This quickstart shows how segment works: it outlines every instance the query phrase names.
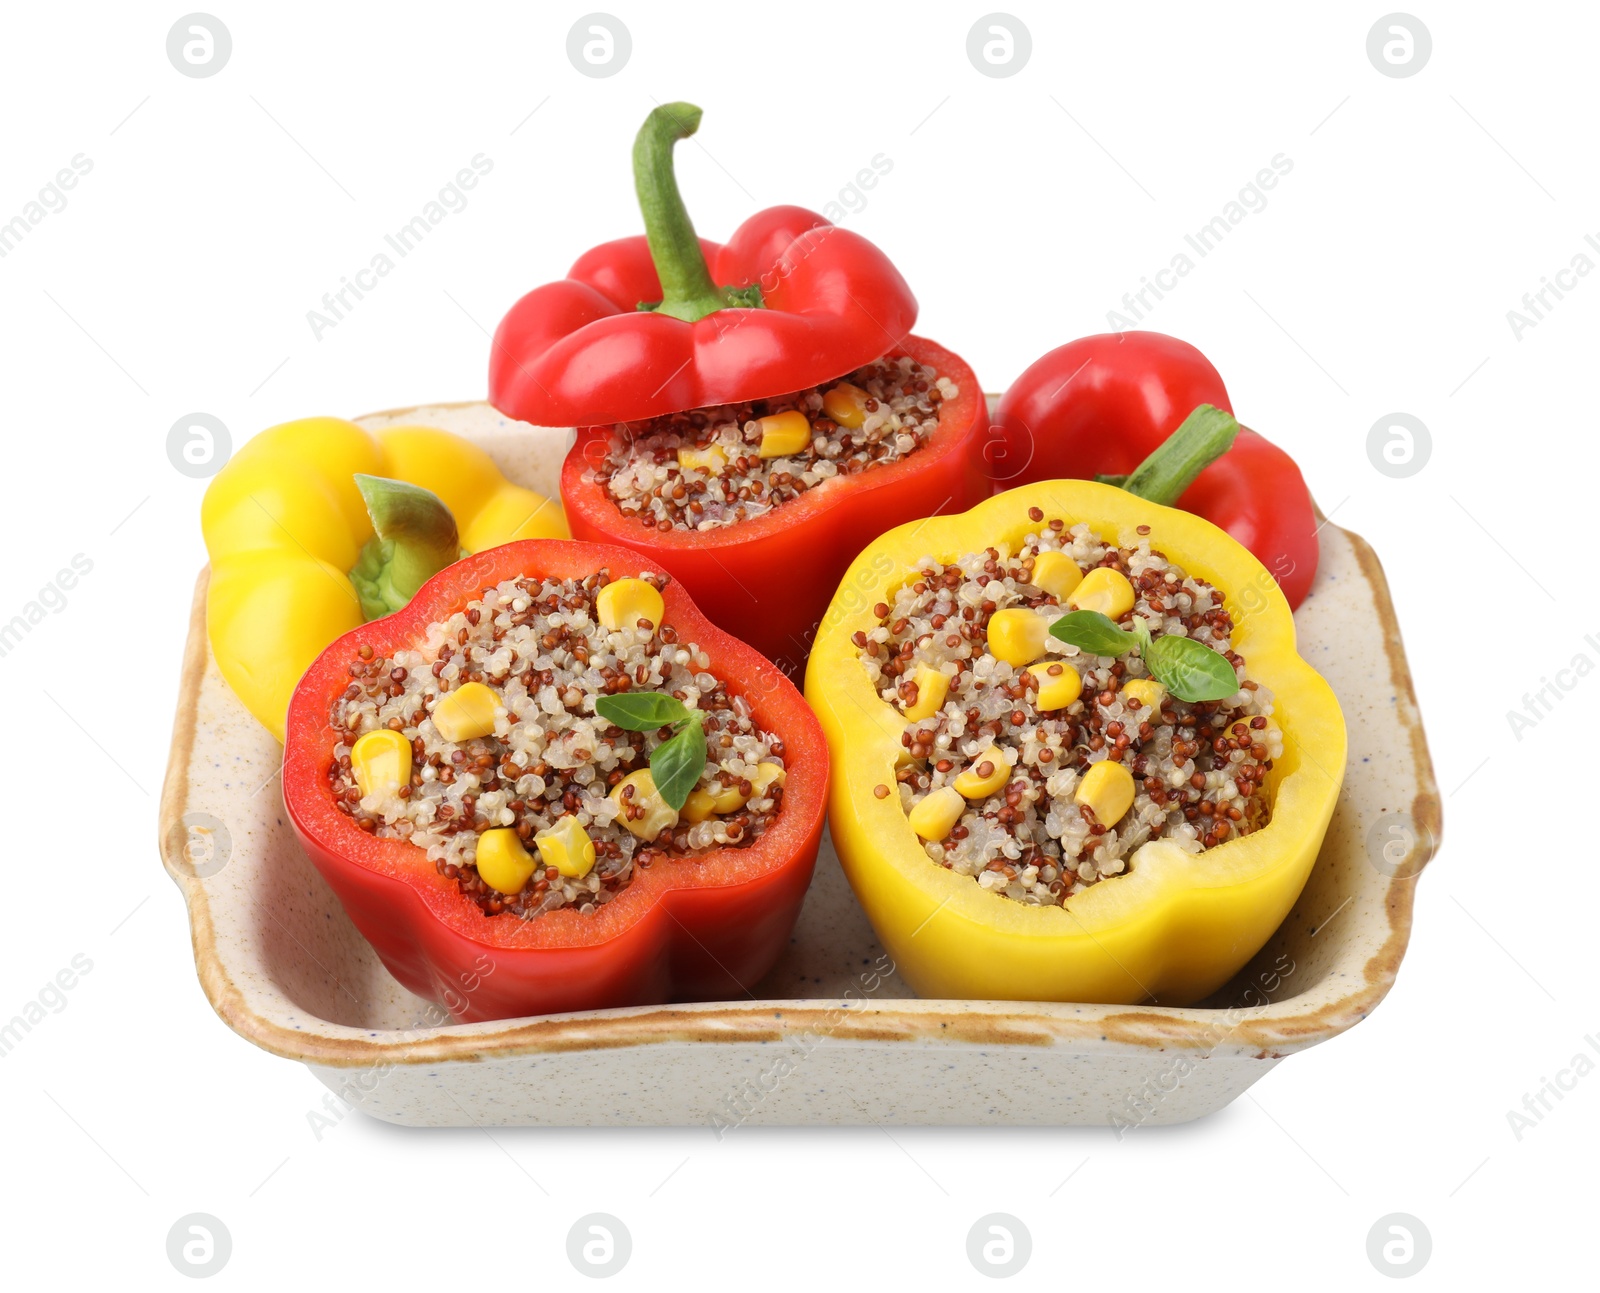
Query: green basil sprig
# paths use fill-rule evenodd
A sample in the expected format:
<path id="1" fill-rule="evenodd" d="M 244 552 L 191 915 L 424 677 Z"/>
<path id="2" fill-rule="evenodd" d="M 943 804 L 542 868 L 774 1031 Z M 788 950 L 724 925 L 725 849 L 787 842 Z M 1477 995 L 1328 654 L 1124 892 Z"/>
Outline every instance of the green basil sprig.
<path id="1" fill-rule="evenodd" d="M 707 755 L 702 715 L 667 693 L 647 692 L 626 692 L 597 697 L 595 705 L 596 713 L 617 727 L 631 731 L 648 732 L 671 726 L 675 733 L 650 753 L 650 769 L 657 792 L 674 811 L 680 811 L 704 771 Z"/>
<path id="2" fill-rule="evenodd" d="M 1116 658 L 1134 649 L 1140 644 L 1135 634 L 1121 630 L 1108 616 L 1096 611 L 1079 610 L 1070 612 L 1054 622 L 1050 627 L 1051 635 L 1095 656 Z"/>
<path id="3" fill-rule="evenodd" d="M 1064 615 L 1050 626 L 1051 635 L 1094 655 L 1112 659 L 1136 650 L 1141 654 L 1152 676 L 1177 698 L 1190 703 L 1224 700 L 1238 692 L 1239 682 L 1233 666 L 1222 654 L 1191 638 L 1171 634 L 1153 638 L 1143 617 L 1134 616 L 1132 631 L 1122 630 L 1107 616 L 1098 611 L 1077 610 Z"/>

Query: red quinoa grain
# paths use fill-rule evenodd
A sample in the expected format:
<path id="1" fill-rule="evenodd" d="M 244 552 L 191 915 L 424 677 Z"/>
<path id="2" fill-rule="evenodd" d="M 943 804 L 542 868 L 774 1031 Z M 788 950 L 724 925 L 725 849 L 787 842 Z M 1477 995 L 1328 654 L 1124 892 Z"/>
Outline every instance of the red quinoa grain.
<path id="1" fill-rule="evenodd" d="M 902 708 L 916 699 L 910 679 L 920 665 L 939 668 L 951 679 L 945 705 L 934 716 L 908 725 L 900 740 L 913 762 L 894 776 L 902 807 L 908 811 L 923 795 L 949 785 L 969 767 L 982 779 L 996 771 L 984 751 L 996 744 L 1010 761 L 1010 777 L 996 793 L 968 805 L 945 839 L 924 844 L 930 860 L 1010 899 L 1032 904 L 1061 904 L 1088 886 L 1127 871 L 1143 843 L 1162 837 L 1195 854 L 1261 828 L 1270 820 L 1268 775 L 1281 750 L 1281 734 L 1269 722 L 1272 694 L 1242 673 L 1246 663 L 1231 647 L 1233 624 L 1222 592 L 1179 569 L 1148 544 L 1149 526 L 1124 535 L 1129 546 L 1108 545 L 1082 524 L 1071 525 L 1034 507 L 1028 515 L 1037 528 L 1013 555 L 994 547 L 948 565 L 926 558 L 893 599 L 874 606 L 878 628 L 856 634 L 861 661 L 885 702 Z M 1149 676 L 1140 657 L 1096 658 L 1052 638 L 1041 666 L 1049 678 L 1075 668 L 1084 680 L 1078 701 L 1062 710 L 1038 710 L 1039 681 L 987 653 L 987 622 L 995 610 L 1021 606 L 1049 616 L 1062 613 L 1056 599 L 1028 582 L 1035 558 L 1046 549 L 1064 551 L 1085 571 L 1100 565 L 1124 572 L 1135 586 L 1135 608 L 1154 634 L 1180 632 L 1224 654 L 1240 676 L 1240 692 L 1225 702 L 1190 704 L 1169 696 L 1153 710 L 1121 692 L 1125 681 Z M 1106 757 L 1124 763 L 1135 778 L 1135 802 L 1123 818 L 1108 827 L 1074 799 L 1079 780 L 1093 763 Z M 886 799 L 891 787 L 878 786 L 873 793 Z M 938 632 L 954 622 L 960 633 Z"/>

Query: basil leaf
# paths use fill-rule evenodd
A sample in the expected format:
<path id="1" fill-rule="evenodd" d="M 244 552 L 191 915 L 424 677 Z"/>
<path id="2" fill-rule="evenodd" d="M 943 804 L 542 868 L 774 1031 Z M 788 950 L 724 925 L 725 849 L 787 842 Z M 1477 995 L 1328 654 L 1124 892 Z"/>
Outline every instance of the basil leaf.
<path id="1" fill-rule="evenodd" d="M 1238 692 L 1240 685 L 1234 668 L 1223 655 L 1203 643 L 1187 637 L 1164 635 L 1155 639 L 1142 655 L 1151 673 L 1172 695 L 1183 701 L 1194 703 L 1223 700 Z"/>
<path id="2" fill-rule="evenodd" d="M 1070 612 L 1055 621 L 1050 628 L 1051 635 L 1095 656 L 1116 658 L 1132 650 L 1137 643 L 1136 635 L 1120 630 L 1109 617 L 1098 611 L 1079 610 Z"/>
<path id="3" fill-rule="evenodd" d="M 690 717 L 691 712 L 684 704 L 668 694 L 653 692 L 625 692 L 596 697 L 595 713 L 617 727 L 627 730 L 648 732 L 683 721 Z"/>
<path id="4" fill-rule="evenodd" d="M 680 811 L 706 768 L 707 746 L 700 716 L 695 712 L 680 732 L 654 750 L 650 758 L 650 769 L 658 794 L 676 811 Z"/>

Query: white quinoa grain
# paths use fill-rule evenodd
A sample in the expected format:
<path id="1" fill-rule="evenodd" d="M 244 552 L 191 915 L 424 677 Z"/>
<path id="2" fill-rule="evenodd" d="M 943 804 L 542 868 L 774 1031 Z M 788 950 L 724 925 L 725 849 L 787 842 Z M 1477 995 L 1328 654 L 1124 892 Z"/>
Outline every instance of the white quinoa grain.
<path id="1" fill-rule="evenodd" d="M 1012 763 L 1012 775 L 997 792 L 968 806 L 947 839 L 925 845 L 930 861 L 975 879 L 982 888 L 1028 904 L 1058 904 L 1093 883 L 1126 872 L 1130 856 L 1150 838 L 1167 838 L 1193 854 L 1265 826 L 1270 815 L 1271 769 L 1283 751 L 1268 689 L 1245 682 L 1243 660 L 1231 651 L 1232 624 L 1222 592 L 1182 571 L 1137 534 L 1124 535 L 1125 545 L 1107 544 L 1084 525 L 1042 520 L 1014 554 L 994 547 L 947 564 L 927 557 L 886 606 L 878 627 L 858 637 L 861 663 L 884 701 L 902 708 L 914 697 L 917 666 L 937 668 L 952 680 L 940 711 L 907 727 L 901 739 L 912 758 L 897 774 L 902 807 L 909 811 L 925 794 L 951 784 L 993 743 Z M 1145 710 L 1120 692 L 1125 681 L 1149 676 L 1141 657 L 1098 658 L 1051 638 L 1044 659 L 1078 671 L 1083 684 L 1079 699 L 1065 710 L 1036 709 L 1037 681 L 987 653 L 987 624 L 995 610 L 1028 606 L 1053 617 L 1067 609 L 1027 581 L 1035 556 L 1044 551 L 1064 551 L 1084 571 L 1105 564 L 1127 575 L 1136 592 L 1132 615 L 1142 616 L 1153 635 L 1185 635 L 1229 656 L 1242 683 L 1238 694 L 1221 702 L 1191 705 L 1167 695 L 1158 713 Z M 1114 757 L 1133 773 L 1136 799 L 1120 821 L 1105 827 L 1073 798 L 1081 776 L 1094 763 Z"/>
<path id="2" fill-rule="evenodd" d="M 609 791 L 626 773 L 644 767 L 663 735 L 617 730 L 594 712 L 597 696 L 634 689 L 669 692 L 703 714 L 709 754 L 698 785 L 711 791 L 748 781 L 762 761 L 783 764 L 781 741 L 753 725 L 748 704 L 730 697 L 697 644 L 679 642 L 674 628 L 605 630 L 598 623 L 593 599 L 611 576 L 604 571 L 582 580 L 505 580 L 446 619 L 429 625 L 416 645 L 385 658 L 353 661 L 351 682 L 332 707 L 330 722 L 351 735 L 336 745 L 327 778 L 340 809 L 373 834 L 414 843 L 491 917 L 506 913 L 528 919 L 563 906 L 592 911 L 624 889 L 637 868 L 717 848 L 746 847 L 764 833 L 781 807 L 781 791 L 696 825 L 682 821 L 646 846 L 620 823 Z M 533 836 L 574 815 L 596 846 L 596 866 L 583 878 L 551 876 L 540 866 L 518 894 L 500 894 L 476 875 L 476 844 L 482 831 L 510 826 L 534 855 Z M 351 770 L 350 750 L 359 735 L 385 727 L 399 731 L 412 745 L 413 775 L 397 792 L 361 797 Z M 457 743 L 444 739 L 430 716 L 439 699 L 469 681 L 491 686 L 499 698 L 493 735 Z"/>
<path id="3" fill-rule="evenodd" d="M 960 388 L 933 370 L 905 356 L 879 359 L 844 378 L 808 390 L 750 402 L 676 413 L 646 422 L 616 426 L 602 464 L 586 473 L 586 479 L 599 482 L 624 515 L 637 518 L 652 528 L 710 530 L 760 516 L 809 490 L 828 486 L 829 482 L 903 459 L 920 449 L 937 428 L 941 404 L 957 397 Z M 814 434 L 802 452 L 768 460 L 759 457 L 760 418 L 793 410 L 806 414 Z M 824 411 L 824 395 L 843 381 L 855 386 L 869 397 L 862 426 L 852 430 L 835 423 Z M 720 452 L 727 464 L 720 469 L 681 467 L 678 457 L 679 448 Z"/>

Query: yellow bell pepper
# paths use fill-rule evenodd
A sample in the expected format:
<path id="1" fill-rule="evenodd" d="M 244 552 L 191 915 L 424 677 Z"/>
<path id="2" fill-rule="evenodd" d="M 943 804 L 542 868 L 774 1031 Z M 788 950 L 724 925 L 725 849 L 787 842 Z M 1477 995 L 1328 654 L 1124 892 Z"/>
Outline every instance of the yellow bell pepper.
<path id="1" fill-rule="evenodd" d="M 371 434 L 343 419 L 320 417 L 289 422 L 263 431 L 244 445 L 211 481 L 202 505 L 202 526 L 210 561 L 207 613 L 210 643 L 222 675 L 253 715 L 281 741 L 289 698 L 303 672 L 330 641 L 364 622 L 361 598 L 350 576 L 375 534 L 356 475 L 398 480 L 435 494 L 455 518 L 461 548 L 474 553 L 519 539 L 569 537 L 560 504 L 506 481 L 484 451 L 455 435 L 427 427 L 395 427 Z"/>
<path id="2" fill-rule="evenodd" d="M 1297 653 L 1294 621 L 1284 595 L 1255 557 L 1226 533 L 1198 516 L 1149 502 L 1117 488 L 1088 481 L 1054 480 L 1010 490 L 958 515 L 939 516 L 892 530 L 863 551 L 845 576 L 817 635 L 808 666 L 806 696 L 822 722 L 833 760 L 829 826 L 842 867 L 887 951 L 918 995 L 937 998 L 1014 999 L 1177 1005 L 1199 1001 L 1226 983 L 1271 936 L 1299 896 L 1324 838 L 1341 786 L 1348 744 L 1342 714 L 1330 687 Z M 877 696 L 851 635 L 876 628 L 873 605 L 888 601 L 925 555 L 947 562 L 991 546 L 1013 553 L 1040 524 L 1029 519 L 1030 507 L 1091 529 L 1113 543 L 1147 524 L 1151 546 L 1224 592 L 1235 624 L 1233 640 L 1252 677 L 1271 690 L 1285 748 L 1268 781 L 1273 806 L 1269 825 L 1192 856 L 1171 842 L 1147 844 L 1137 866 L 1072 895 L 1063 906 L 1030 906 L 1010 900 L 930 861 L 901 803 L 895 780 L 906 716 Z"/>

